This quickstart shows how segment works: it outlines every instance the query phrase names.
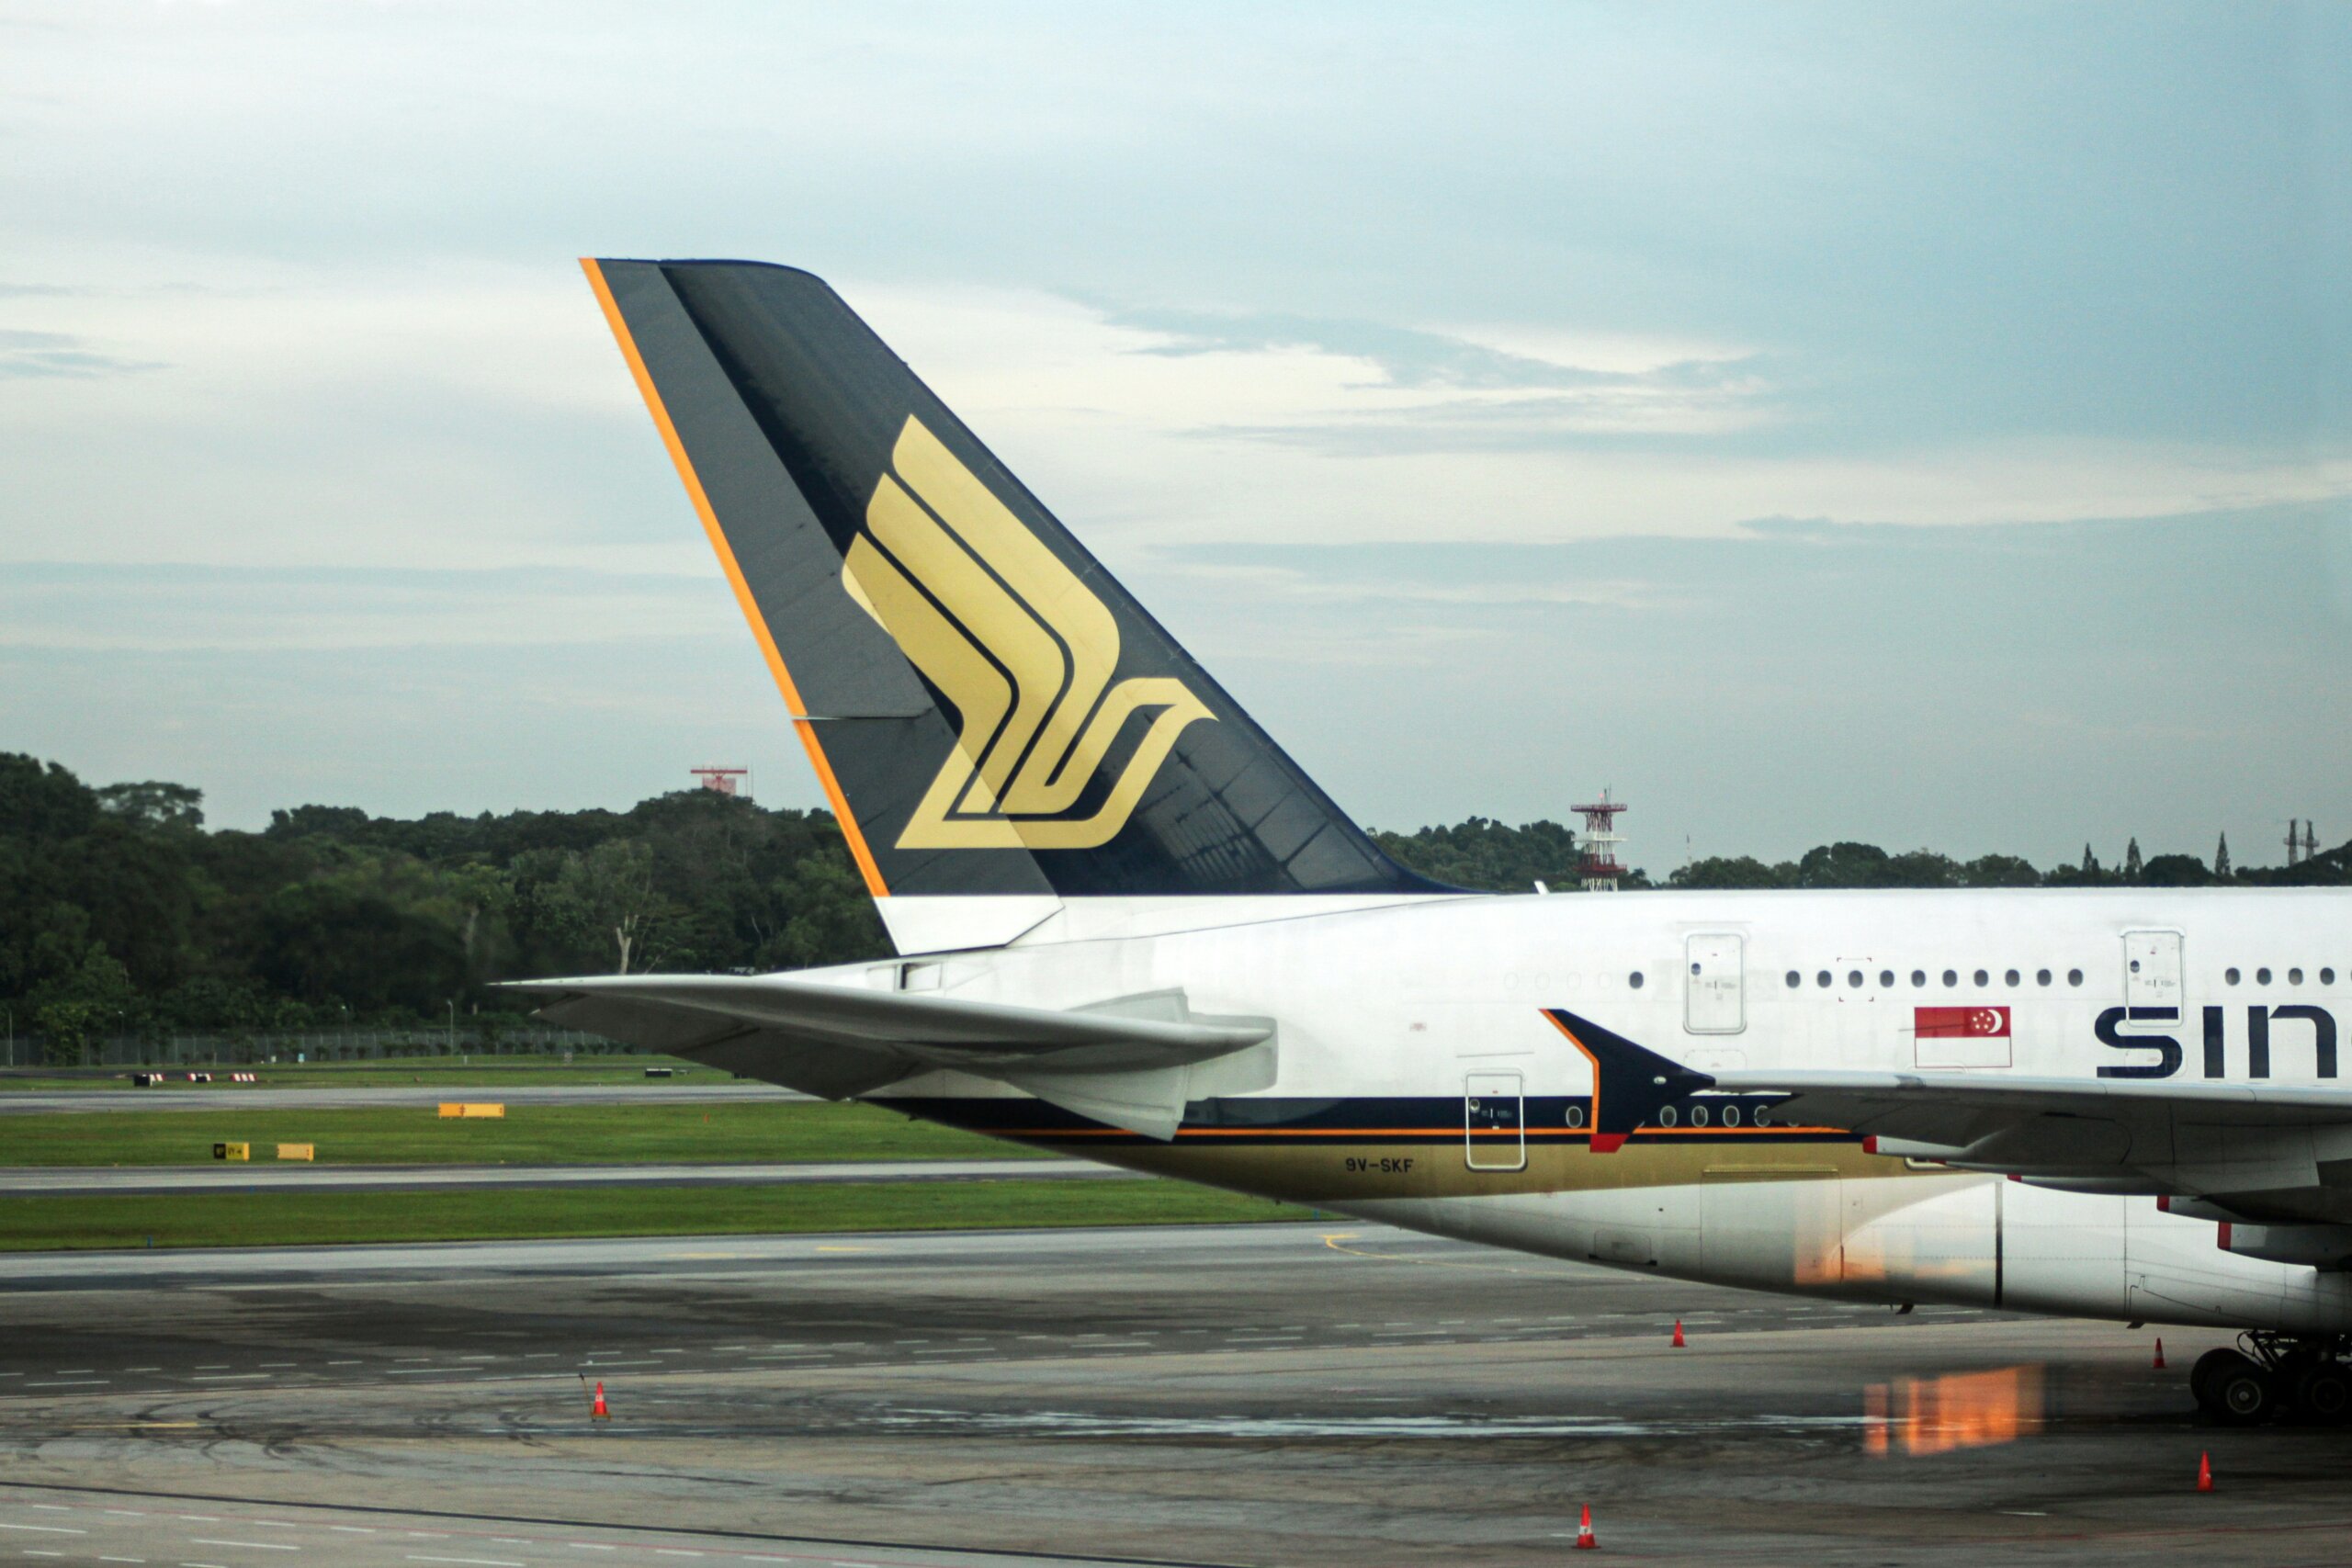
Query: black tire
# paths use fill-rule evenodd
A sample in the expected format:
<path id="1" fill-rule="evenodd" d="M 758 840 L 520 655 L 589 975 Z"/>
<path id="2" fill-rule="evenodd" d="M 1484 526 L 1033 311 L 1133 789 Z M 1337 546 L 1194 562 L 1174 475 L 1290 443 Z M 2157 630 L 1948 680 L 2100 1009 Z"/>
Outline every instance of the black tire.
<path id="1" fill-rule="evenodd" d="M 2276 1416 L 2282 1403 L 2276 1380 L 2260 1366 L 2248 1362 L 2243 1367 L 2224 1369 L 2211 1382 L 2214 1414 L 2219 1420 L 2230 1426 L 2250 1427 L 2261 1424 Z"/>
<path id="2" fill-rule="evenodd" d="M 2294 1382 L 2294 1403 L 2300 1417 L 2317 1425 L 2342 1425 L 2352 1416 L 2352 1378 L 2339 1363 L 2323 1360 L 2303 1369 Z"/>
<path id="3" fill-rule="evenodd" d="M 2236 1350 L 2224 1347 L 2208 1350 L 2194 1362 L 2188 1377 L 2188 1386 L 2199 1406 L 2210 1412 L 2217 1410 L 2212 1393 L 2212 1382 L 2224 1369 L 2255 1364 Z"/>

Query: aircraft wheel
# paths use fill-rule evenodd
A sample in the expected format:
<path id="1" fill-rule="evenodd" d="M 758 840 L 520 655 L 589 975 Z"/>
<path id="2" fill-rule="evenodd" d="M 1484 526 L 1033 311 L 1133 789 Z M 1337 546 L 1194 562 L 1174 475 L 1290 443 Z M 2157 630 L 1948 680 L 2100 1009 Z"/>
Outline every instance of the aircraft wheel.
<path id="1" fill-rule="evenodd" d="M 2259 1362 L 2223 1345 L 2200 1355 L 2189 1369 L 2189 1393 L 2197 1401 L 2197 1408 L 2210 1416 L 2221 1416 L 2221 1403 L 2213 1393 L 2222 1374 L 2240 1366 L 2260 1366 Z"/>
<path id="2" fill-rule="evenodd" d="M 2255 1367 L 2255 1363 L 2236 1350 L 2227 1348 L 2216 1348 L 2206 1352 L 2194 1362 L 2188 1377 L 2188 1386 L 2198 1405 L 2210 1414 L 2220 1414 L 2214 1390 L 2217 1379 L 2223 1371 L 2240 1367 Z"/>
<path id="3" fill-rule="evenodd" d="M 2281 1404 L 2278 1384 L 2271 1375 L 2258 1365 L 2248 1360 L 2242 1366 L 2222 1369 L 2211 1382 L 2213 1414 L 2226 1425 L 2252 1427 L 2272 1418 Z"/>
<path id="4" fill-rule="evenodd" d="M 2317 1425 L 2341 1425 L 2352 1416 L 2352 1378 L 2340 1364 L 2331 1361 L 2319 1361 L 2303 1369 L 2294 1382 L 2295 1405 L 2301 1417 Z"/>

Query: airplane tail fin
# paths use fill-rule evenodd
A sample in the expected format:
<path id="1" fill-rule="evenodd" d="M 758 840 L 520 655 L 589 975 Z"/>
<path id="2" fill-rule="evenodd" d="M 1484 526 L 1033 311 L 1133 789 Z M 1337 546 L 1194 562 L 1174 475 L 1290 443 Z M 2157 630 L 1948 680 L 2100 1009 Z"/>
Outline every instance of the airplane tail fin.
<path id="1" fill-rule="evenodd" d="M 745 262 L 590 260 L 582 264 L 762 649 L 872 894 L 889 896 L 1443 892 L 1392 862 L 1336 807 L 822 281 L 804 271 Z"/>

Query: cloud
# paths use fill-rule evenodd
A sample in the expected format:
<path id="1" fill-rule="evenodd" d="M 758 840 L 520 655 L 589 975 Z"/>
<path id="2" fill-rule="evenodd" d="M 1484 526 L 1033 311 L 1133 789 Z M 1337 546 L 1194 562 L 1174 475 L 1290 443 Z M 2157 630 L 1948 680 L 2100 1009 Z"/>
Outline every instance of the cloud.
<path id="1" fill-rule="evenodd" d="M 1389 820 L 1557 811 L 1566 778 L 1643 785 L 1637 831 L 1674 818 L 1729 850 L 1805 847 L 1794 821 L 1962 847 L 2030 818 L 2188 822 L 2245 802 L 2350 818 L 2332 710 L 2352 607 L 2352 297 L 2337 276 L 2352 222 L 2351 12 L 2176 5 L 1900 9 L 1640 6 L 1103 8 L 1058 0 L 975 12 L 895 0 L 861 6 L 147 6 L 19 0 L 0 60 L 0 662 L 11 744 L 51 745 L 111 776 L 230 777 L 255 810 L 288 795 L 432 806 L 620 794 L 746 740 L 791 751 L 674 475 L 571 260 L 577 254 L 755 255 L 817 268 L 1056 511 L 1327 778 Z M 2272 549 L 2261 508 L 2334 507 L 2337 530 Z M 2237 737 L 2196 759 L 2133 739 L 2165 725 Z"/>
<path id="2" fill-rule="evenodd" d="M 1817 437 L 1779 445 L 1769 436 L 1786 415 L 1775 386 L 1809 378 L 1807 367 L 1725 347 L 1619 337 L 1597 341 L 1585 357 L 1613 356 L 1611 369 L 1561 363 L 1578 350 L 1576 335 L 1526 332 L 1557 356 L 1548 360 L 1428 329 L 1111 308 L 1034 291 L 878 286 L 837 279 L 840 290 L 1080 536 L 1114 557 L 1152 547 L 1283 536 L 1302 542 L 1536 541 L 1643 536 L 1729 537 L 1772 515 L 1931 525 L 2183 514 L 2352 495 L 2352 451 L 2055 436 L 1954 438 L 1824 450 Z"/>
<path id="3" fill-rule="evenodd" d="M 454 266 L 424 273 L 162 254 L 144 257 L 144 285 L 100 269 L 87 291 L 17 300 L 0 363 L 0 468 L 11 474 L 11 511 L 0 523 L 0 560 L 175 561 L 220 566 L 492 567 L 539 564 L 673 571 L 699 570 L 706 553 L 623 363 L 575 266 Z M 130 376 L 117 371 L 168 364 L 170 375 Z"/>
<path id="4" fill-rule="evenodd" d="M 489 650 L 623 641 L 735 638 L 741 629 L 714 567 L 692 575 L 617 574 L 540 568 L 475 570 L 227 567 L 159 564 L 115 565 L 23 564 L 0 576 L 0 648 L 56 652 L 165 655 L 390 653 L 435 648 Z"/>
<path id="5" fill-rule="evenodd" d="M 1307 411 L 1308 417 L 1286 423 L 1205 425 L 1200 434 L 1287 443 L 1339 453 L 1410 450 L 1473 452 L 1611 435 L 1700 435 L 1756 427 L 1771 422 L 1771 386 L 1747 353 L 1675 354 L 1626 337 L 1488 329 L 1485 338 L 1367 321 L 1133 310 L 1105 315 L 1105 325 L 1155 332 L 1161 340 L 1136 351 L 1147 355 L 1259 356 L 1298 351 L 1369 368 L 1368 380 L 1343 392 L 1396 390 L 1424 394 L 1408 402 Z"/>
<path id="6" fill-rule="evenodd" d="M 71 333 L 0 329 L 0 378 L 90 378 L 167 368 L 164 362 L 127 358 L 85 346 L 85 340 Z"/>
<path id="7" fill-rule="evenodd" d="M 2337 721 L 2336 671 L 2352 654 L 2352 631 L 2317 560 L 2336 521 L 2328 506 L 2300 506 L 2171 518 L 1971 526 L 1785 525 L 1730 538 L 1635 538 L 1551 544 L 1209 544 L 1180 551 L 1135 584 L 1243 705 L 1358 817 L 1393 823 L 1458 820 L 1467 801 L 1512 821 L 1561 813 L 1561 802 L 1611 781 L 1633 800 L 1637 864 L 1676 864 L 1686 831 L 1701 853 L 1792 854 L 1836 835 L 1975 853 L 2002 849 L 2050 863 L 2093 838 L 2110 859 L 2125 837 L 2206 852 L 2217 829 L 2251 842 L 2270 817 L 2352 814 L 2352 728 Z"/>

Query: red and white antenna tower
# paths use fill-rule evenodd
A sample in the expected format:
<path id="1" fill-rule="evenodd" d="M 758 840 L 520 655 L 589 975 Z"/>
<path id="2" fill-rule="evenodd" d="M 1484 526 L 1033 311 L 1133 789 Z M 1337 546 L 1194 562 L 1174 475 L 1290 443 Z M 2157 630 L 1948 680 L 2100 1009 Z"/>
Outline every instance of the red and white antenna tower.
<path id="1" fill-rule="evenodd" d="M 690 773 L 700 781 L 701 787 L 731 796 L 749 794 L 750 773 L 748 768 L 726 766 L 701 766 L 690 769 Z"/>
<path id="2" fill-rule="evenodd" d="M 1584 818 L 1581 862 L 1582 887 L 1588 891 L 1615 891 L 1624 872 L 1616 852 L 1624 840 L 1615 829 L 1615 818 L 1628 807 L 1611 799 L 1610 790 L 1605 787 L 1600 801 L 1570 807 Z"/>

